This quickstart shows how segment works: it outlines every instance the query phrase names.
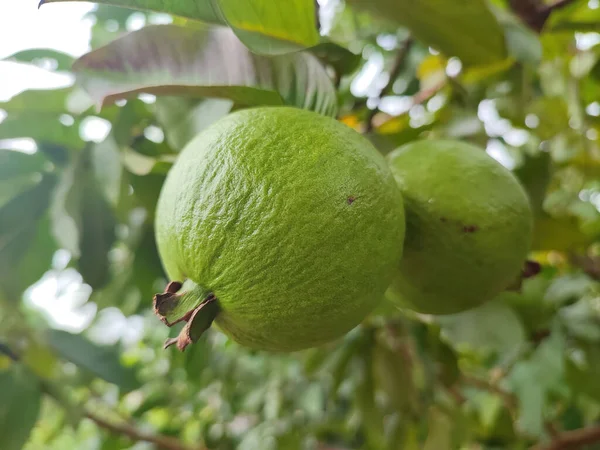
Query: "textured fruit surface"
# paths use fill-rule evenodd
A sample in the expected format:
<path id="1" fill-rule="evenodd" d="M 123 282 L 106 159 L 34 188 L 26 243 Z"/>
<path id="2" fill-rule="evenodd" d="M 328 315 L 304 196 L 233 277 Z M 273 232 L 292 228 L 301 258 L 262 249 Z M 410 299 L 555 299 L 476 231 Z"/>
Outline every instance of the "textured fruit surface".
<path id="1" fill-rule="evenodd" d="M 403 256 L 389 294 L 417 312 L 433 314 L 450 314 L 466 310 L 480 305 L 502 291 L 518 277 L 530 247 L 532 236 L 532 212 L 525 192 L 513 174 L 492 158 L 482 149 L 462 142 L 446 140 L 426 140 L 408 144 L 390 153 L 388 159 L 403 194 L 406 217 L 406 236 Z"/>
<path id="2" fill-rule="evenodd" d="M 195 137 L 184 149 L 169 173 L 161 192 L 157 208 L 156 229 L 158 248 L 166 270 L 172 280 L 190 279 L 215 295 L 221 309 L 215 321 L 223 331 L 241 344 L 260 349 L 291 351 L 318 345 L 339 337 L 357 325 L 378 304 L 390 282 L 401 255 L 405 223 L 401 193 L 385 160 L 366 139 L 348 127 L 332 119 L 304 110 L 282 107 L 244 109 L 225 117 Z"/>

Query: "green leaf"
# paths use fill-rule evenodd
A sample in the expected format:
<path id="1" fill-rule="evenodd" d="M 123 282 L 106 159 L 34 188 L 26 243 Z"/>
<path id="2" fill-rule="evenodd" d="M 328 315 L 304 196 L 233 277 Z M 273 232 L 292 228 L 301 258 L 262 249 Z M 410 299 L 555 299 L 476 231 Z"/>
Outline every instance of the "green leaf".
<path id="1" fill-rule="evenodd" d="M 67 100 L 72 91 L 72 87 L 61 89 L 51 89 L 43 90 L 39 89 L 26 90 L 14 96 L 8 101 L 0 103 L 0 108 L 9 113 L 15 113 L 19 112 L 34 113 L 32 112 L 58 114 L 63 112 L 67 113 Z M 49 116 L 46 120 L 50 119 Z"/>
<path id="2" fill-rule="evenodd" d="M 276 2 L 269 0 L 213 0 L 213 4 L 218 6 L 221 14 L 226 23 L 231 27 L 241 41 L 252 51 L 257 54 L 276 55 L 291 52 L 316 45 L 319 41 L 319 34 L 316 23 L 315 1 L 311 0 L 288 0 L 284 2 Z"/>
<path id="3" fill-rule="evenodd" d="M 71 149 L 78 149 L 83 146 L 83 142 L 79 135 L 79 130 L 77 125 L 68 126 L 64 125 L 59 121 L 59 116 L 55 113 L 42 113 L 34 111 L 27 111 L 16 115 L 9 115 L 5 120 L 0 123 L 0 139 L 25 138 L 31 138 L 37 141 L 46 142 L 62 145 Z"/>
<path id="4" fill-rule="evenodd" d="M 109 347 L 99 346 L 91 342 L 80 335 L 70 333 L 58 330 L 49 330 L 47 333 L 47 342 L 60 356 L 81 368 L 106 381 L 118 386 L 127 392 L 140 387 L 136 377 L 135 370 L 131 367 L 124 367 L 119 360 L 119 355 L 113 347 Z"/>
<path id="5" fill-rule="evenodd" d="M 529 436 L 540 437 L 544 431 L 544 414 L 546 401 L 550 393 L 566 394 L 568 390 L 564 380 L 565 368 L 563 356 L 565 349 L 565 340 L 558 327 L 554 327 L 549 338 L 542 342 L 529 359 L 519 361 L 514 367 L 509 376 L 508 383 L 516 394 L 520 405 L 519 411 L 518 426 Z"/>
<path id="6" fill-rule="evenodd" d="M 30 189 L 13 198 L 0 209 L 0 285 L 6 297 L 14 301 L 18 301 L 24 289 L 41 275 L 49 262 L 48 253 L 53 253 L 54 247 L 53 241 L 47 232 L 47 222 L 38 228 L 39 220 L 45 213 L 50 203 L 50 198 L 57 180 L 53 175 L 45 175 L 40 182 Z M 40 274 L 40 264 L 42 268 Z"/>
<path id="7" fill-rule="evenodd" d="M 18 62 L 31 63 L 47 69 L 49 62 L 51 65 L 51 69 L 57 71 L 69 71 L 75 58 L 67 54 L 56 50 L 43 48 L 38 48 L 36 49 L 28 49 L 17 52 L 3 59 L 5 60 Z"/>
<path id="8" fill-rule="evenodd" d="M 335 70 L 338 76 L 350 74 L 358 68 L 362 60 L 362 55 L 354 53 L 342 46 L 330 41 L 324 40 L 322 42 L 310 49 L 311 53 L 318 57 L 323 63 L 331 65 Z"/>
<path id="9" fill-rule="evenodd" d="M 102 5 L 134 9 L 144 11 L 150 11 L 167 13 L 177 16 L 218 24 L 223 22 L 214 6 L 212 0 L 183 0 L 174 2 L 170 2 L 163 0 L 97 0 L 95 3 Z M 114 11 L 110 10 L 105 10 L 101 18 L 114 20 Z M 77 0 L 42 0 L 39 5 L 69 1 L 79 1 Z M 124 11 L 124 16 L 128 17 L 132 13 Z"/>
<path id="10" fill-rule="evenodd" d="M 417 2 L 409 0 L 347 0 L 351 4 L 362 9 L 368 10 L 381 17 L 388 19 L 408 28 L 417 39 L 449 56 L 456 56 L 466 65 L 477 65 L 490 64 L 506 58 L 507 52 L 503 30 L 496 19 L 483 0 L 461 0 L 457 2 L 449 2 L 445 0 L 421 0 Z"/>
<path id="11" fill-rule="evenodd" d="M 511 308 L 495 300 L 474 309 L 457 314 L 439 317 L 438 320 L 442 327 L 443 337 L 455 348 L 465 348 L 480 350 L 491 350 L 499 353 L 508 352 L 525 342 L 525 332 L 524 327 L 519 318 Z"/>
<path id="12" fill-rule="evenodd" d="M 240 104 L 249 106 L 286 104 L 316 111 L 326 115 L 335 115 L 337 108 L 335 90 L 325 70 L 313 55 L 302 53 L 273 57 L 264 57 L 251 54 L 229 30 L 218 28 L 213 29 L 187 28 L 170 25 L 157 25 L 146 27 L 122 37 L 106 46 L 83 56 L 74 65 L 78 80 L 92 97 L 102 106 L 140 92 L 172 96 L 228 98 Z"/>
<path id="13" fill-rule="evenodd" d="M 600 349 L 598 349 L 597 344 L 584 344 L 577 347 L 576 352 L 573 352 L 571 357 L 567 356 L 565 363 L 566 379 L 569 385 L 576 393 L 588 395 L 597 401 L 600 401 L 600 385 L 597 380 L 600 375 Z"/>
<path id="14" fill-rule="evenodd" d="M 550 169 L 551 171 L 551 158 L 549 152 L 540 152 L 535 155 L 524 154 L 524 160 L 521 166 L 514 170 L 514 173 L 517 177 L 526 191 L 535 215 L 542 213 L 542 207 L 551 178 Z"/>
<path id="15" fill-rule="evenodd" d="M 234 104 L 229 100 L 215 99 L 205 99 L 198 101 L 181 97 L 159 97 L 156 102 L 155 109 L 157 119 L 165 131 L 167 139 L 171 147 L 177 150 L 181 150 L 194 136 L 228 113 Z"/>
<path id="16" fill-rule="evenodd" d="M 31 174 L 42 171 L 48 166 L 48 162 L 44 156 L 44 155 L 38 152 L 32 154 L 28 154 L 18 151 L 0 149 L 0 182 L 27 174 Z"/>
<path id="17" fill-rule="evenodd" d="M 504 29 L 508 53 L 518 61 L 525 64 L 529 64 L 536 67 L 542 61 L 542 46 L 540 41 L 538 35 L 525 25 L 517 18 L 514 15 L 503 9 L 494 7 L 493 11 L 498 21 Z"/>
<path id="18" fill-rule="evenodd" d="M 399 349 L 393 350 L 381 342 L 377 343 L 374 349 L 373 356 L 373 368 L 376 379 L 380 388 L 384 390 L 391 403 L 398 412 L 403 413 L 412 413 L 418 410 L 418 393 L 413 378 L 412 365 L 407 355 L 411 352 L 407 347 L 406 339 L 397 346 L 405 346 L 404 350 Z"/>
<path id="19" fill-rule="evenodd" d="M 428 421 L 429 427 L 427 438 L 423 446 L 423 450 L 450 450 L 453 448 L 452 443 L 452 431 L 453 425 L 449 417 L 437 408 L 434 407 L 430 409 Z"/>
<path id="20" fill-rule="evenodd" d="M 315 4 L 313 0 L 288 0 L 284 2 L 274 2 L 267 0 L 183 0 L 175 2 L 167 2 L 163 0 L 100 0 L 96 3 L 150 11 L 162 12 L 190 19 L 216 24 L 228 24 L 243 43 L 253 52 L 258 54 L 275 55 L 291 52 L 316 45 L 319 41 L 319 34 L 316 23 Z M 42 0 L 42 3 L 53 3 L 70 0 Z"/>
<path id="21" fill-rule="evenodd" d="M 105 161 L 96 154 L 96 159 L 92 148 L 85 148 L 76 159 L 63 173 L 54 198 L 51 212 L 53 233 L 62 247 L 70 251 L 74 257 L 78 259 L 78 268 L 85 281 L 93 288 L 99 288 L 107 283 L 109 275 L 109 264 L 108 253 L 114 243 L 116 219 L 111 207 L 102 191 L 96 178 L 102 170 L 110 172 L 113 161 Z M 104 188 L 109 190 L 114 189 L 105 182 Z M 121 171 L 120 164 L 115 170 Z M 101 147 L 95 151 L 103 151 Z"/>
<path id="22" fill-rule="evenodd" d="M 28 370 L 14 364 L 9 370 L 0 372 L 0 433 L 3 450 L 21 450 L 27 441 L 32 430 L 37 421 L 40 410 L 41 398 L 41 391 L 38 380 Z"/>
<path id="23" fill-rule="evenodd" d="M 113 206 L 117 205 L 121 194 L 123 170 L 120 160 L 120 151 L 112 135 L 109 135 L 104 141 L 95 145 L 91 149 L 91 157 L 94 174 L 98 187 L 102 192 L 104 196 Z"/>
<path id="24" fill-rule="evenodd" d="M 80 207 L 80 255 L 78 263 L 78 268 L 85 282 L 95 289 L 102 287 L 108 282 L 110 264 L 108 253 L 116 239 L 115 232 L 115 218 L 112 210 L 93 179 L 88 179 L 82 186 L 82 195 Z"/>
<path id="25" fill-rule="evenodd" d="M 572 305 L 562 308 L 558 314 L 567 329 L 570 335 L 579 339 L 591 342 L 600 342 L 600 314 L 595 304 L 597 298 L 583 298 Z"/>

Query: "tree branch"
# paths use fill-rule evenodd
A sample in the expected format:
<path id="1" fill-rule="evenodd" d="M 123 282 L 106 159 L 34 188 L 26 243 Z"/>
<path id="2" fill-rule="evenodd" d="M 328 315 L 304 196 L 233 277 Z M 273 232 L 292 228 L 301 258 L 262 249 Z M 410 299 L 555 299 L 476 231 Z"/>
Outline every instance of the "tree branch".
<path id="1" fill-rule="evenodd" d="M 595 443 L 600 442 L 600 425 L 596 425 L 591 427 L 562 432 L 557 434 L 549 444 L 539 444 L 534 446 L 529 450 L 574 450 Z"/>
<path id="2" fill-rule="evenodd" d="M 102 428 L 112 433 L 126 436 L 135 441 L 143 441 L 153 444 L 159 448 L 167 450 L 204 450 L 204 447 L 188 447 L 177 439 L 167 436 L 149 434 L 140 431 L 132 426 L 125 424 L 114 424 L 103 419 L 90 412 L 88 412 L 84 415 Z"/>
<path id="3" fill-rule="evenodd" d="M 393 85 L 399 74 L 404 66 L 406 59 L 413 44 L 414 40 L 409 36 L 403 43 L 396 55 L 390 71 L 388 82 L 386 84 L 381 90 L 378 96 L 379 100 L 384 96 L 391 93 Z M 374 128 L 373 119 L 379 109 L 376 107 L 370 111 L 366 121 L 367 127 L 366 131 L 370 131 Z"/>

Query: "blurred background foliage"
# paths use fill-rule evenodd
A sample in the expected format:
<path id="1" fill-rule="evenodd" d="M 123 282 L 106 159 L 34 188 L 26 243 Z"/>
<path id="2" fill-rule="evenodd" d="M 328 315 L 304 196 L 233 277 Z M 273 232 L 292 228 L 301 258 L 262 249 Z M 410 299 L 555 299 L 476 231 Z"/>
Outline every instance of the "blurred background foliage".
<path id="1" fill-rule="evenodd" d="M 78 82 L 69 88 L 23 91 L 0 106 L 0 449 L 128 449 L 426 449 L 600 449 L 600 357 L 600 2 L 596 1 L 560 1 L 555 5 L 532 1 L 324 0 L 314 15 L 312 1 L 264 2 L 259 33 L 243 28 L 254 19 L 245 1 L 221 0 L 221 16 L 190 7 L 192 1 L 146 13 L 100 3 L 92 12 L 91 52 L 74 65 Z M 479 144 L 518 176 L 529 193 L 536 214 L 535 241 L 531 256 L 543 270 L 479 309 L 452 316 L 431 317 L 398 310 L 388 298 L 358 327 L 342 339 L 324 347 L 287 355 L 260 353 L 240 347 L 213 328 L 184 353 L 162 350 L 163 341 L 179 331 L 163 327 L 151 311 L 151 297 L 167 285 L 152 234 L 154 207 L 167 170 L 190 137 L 234 109 L 277 102 L 307 108 L 334 116 L 367 136 L 383 154 L 414 139 L 449 137 Z M 75 58 L 50 49 L 29 49 L 7 58 L 68 74 Z M 24 137 L 32 144 L 26 152 L 17 145 Z M 231 53 L 218 51 L 227 39 Z M 112 52 L 95 51 L 108 43 Z M 145 1 L 128 2 L 143 9 Z"/>

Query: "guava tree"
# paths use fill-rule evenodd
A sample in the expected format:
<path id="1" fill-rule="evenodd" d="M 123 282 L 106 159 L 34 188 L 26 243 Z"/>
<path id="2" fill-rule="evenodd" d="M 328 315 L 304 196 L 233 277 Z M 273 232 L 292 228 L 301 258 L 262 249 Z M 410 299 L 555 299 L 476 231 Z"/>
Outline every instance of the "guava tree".
<path id="1" fill-rule="evenodd" d="M 49 49 L 29 49 L 6 58 L 76 75 L 70 88 L 25 91 L 0 104 L 0 380 L 0 448 L 5 449 L 321 449 L 600 449 L 600 7 L 597 0 L 463 0 L 459 2 L 432 0 L 265 1 L 261 0 L 102 0 L 94 10 L 90 52 L 78 59 Z M 482 306 L 456 314 L 434 316 L 402 310 L 387 296 L 372 314 L 340 340 L 292 354 L 249 350 L 211 328 L 184 352 L 162 346 L 182 329 L 164 327 L 153 313 L 152 297 L 169 282 L 156 248 L 154 217 L 160 189 L 180 150 L 197 134 L 233 111 L 260 106 L 290 106 L 332 117 L 366 136 L 384 156 L 405 143 L 428 139 L 454 139 L 480 146 L 514 172 L 526 190 L 535 215 L 533 243 L 522 278 Z M 75 298 L 79 306 L 92 311 L 81 332 L 68 332 L 32 305 L 33 295 Z M 36 151 L 22 152 L 13 147 L 16 138 L 32 138 Z M 92 138 L 85 130 L 96 122 L 110 130 L 100 138 Z M 132 17 L 146 25 L 131 32 Z"/>

